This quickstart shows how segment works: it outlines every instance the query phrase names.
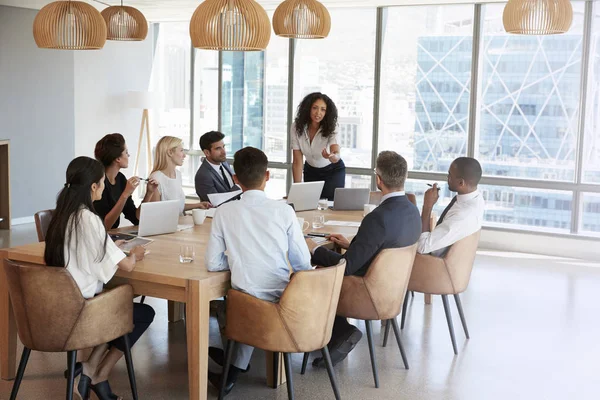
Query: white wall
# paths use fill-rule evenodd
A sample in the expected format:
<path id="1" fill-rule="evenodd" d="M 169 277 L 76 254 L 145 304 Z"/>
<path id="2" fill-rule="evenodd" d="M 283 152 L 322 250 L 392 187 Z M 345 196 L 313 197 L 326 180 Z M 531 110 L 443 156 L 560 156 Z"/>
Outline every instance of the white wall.
<path id="1" fill-rule="evenodd" d="M 37 10 L 0 6 L 0 139 L 11 139 L 10 171 L 12 219 L 30 218 L 37 211 L 53 207 L 58 192 L 64 183 L 66 167 L 74 155 L 74 86 L 73 77 L 74 57 L 72 52 L 38 49 L 33 39 L 32 26 Z"/>
<path id="2" fill-rule="evenodd" d="M 151 24 L 146 40 L 141 42 L 123 42 L 107 41 L 103 49 L 96 52 L 75 52 L 74 58 L 75 138 L 75 154 L 92 156 L 96 142 L 106 134 L 115 132 L 123 134 L 126 140 L 130 155 L 130 168 L 124 172 L 127 176 L 133 172 L 142 115 L 142 110 L 128 108 L 125 99 L 128 91 L 148 91 L 151 75 L 153 51 L 153 32 Z"/>

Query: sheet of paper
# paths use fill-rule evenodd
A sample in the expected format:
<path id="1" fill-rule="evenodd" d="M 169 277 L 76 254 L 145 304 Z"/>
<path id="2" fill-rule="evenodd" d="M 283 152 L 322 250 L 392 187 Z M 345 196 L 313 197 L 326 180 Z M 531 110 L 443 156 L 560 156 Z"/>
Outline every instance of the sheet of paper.
<path id="1" fill-rule="evenodd" d="M 330 220 L 325 222 L 326 227 L 327 226 L 337 226 L 354 227 L 358 227 L 360 226 L 360 222 L 345 221 L 343 221 Z"/>
<path id="2" fill-rule="evenodd" d="M 223 193 L 219 193 L 209 194 L 207 195 L 211 204 L 215 207 L 217 207 L 221 204 L 241 194 L 242 193 L 241 189 L 236 191 Z"/>
<path id="3" fill-rule="evenodd" d="M 305 236 L 305 238 L 309 238 L 310 239 L 317 244 L 320 244 L 328 241 L 328 239 L 321 237 Z"/>

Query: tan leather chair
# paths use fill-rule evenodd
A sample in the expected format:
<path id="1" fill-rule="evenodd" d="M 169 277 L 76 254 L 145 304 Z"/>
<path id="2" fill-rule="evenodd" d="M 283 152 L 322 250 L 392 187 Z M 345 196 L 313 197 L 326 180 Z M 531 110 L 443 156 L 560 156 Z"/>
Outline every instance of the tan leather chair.
<path id="1" fill-rule="evenodd" d="M 382 250 L 375 258 L 369 267 L 365 276 L 344 276 L 337 312 L 337 316 L 364 320 L 366 328 L 375 386 L 379 388 L 379 380 L 375 357 L 371 320 L 384 320 L 393 326 L 398 346 L 406 369 L 409 368 L 405 352 L 401 342 L 396 318 L 401 312 L 404 297 L 413 265 L 417 247 L 417 244 L 408 247 Z"/>
<path id="2" fill-rule="evenodd" d="M 16 321 L 19 337 L 24 347 L 10 399 L 16 399 L 31 350 L 47 352 L 67 352 L 69 376 L 67 388 L 67 400 L 72 399 L 75 366 L 77 350 L 89 348 L 123 337 L 126 350 L 125 355 L 133 397 L 137 400 L 137 392 L 133 367 L 127 334 L 133 330 L 133 291 L 130 285 L 121 286 L 86 300 L 70 274 L 65 268 L 23 264 L 18 264 L 4 259 L 4 270 L 6 274 L 11 302 Z"/>
<path id="3" fill-rule="evenodd" d="M 54 210 L 44 210 L 37 212 L 34 216 L 38 239 L 39 242 L 44 242 L 45 238 Z"/>
<path id="4" fill-rule="evenodd" d="M 294 273 L 279 302 L 275 303 L 259 299 L 237 290 L 229 289 L 226 302 L 226 324 L 225 333 L 228 338 L 222 388 L 219 398 L 223 398 L 232 355 L 232 349 L 235 342 L 242 343 L 271 352 L 284 353 L 284 360 L 289 398 L 293 399 L 293 384 L 290 353 L 310 352 L 320 349 L 326 362 L 328 373 L 336 399 L 340 399 L 339 393 L 327 346 L 330 340 L 345 268 L 345 260 L 336 266 Z"/>
<path id="5" fill-rule="evenodd" d="M 481 230 L 453 244 L 443 258 L 427 255 L 417 254 L 408 286 L 408 290 L 435 295 L 441 295 L 451 338 L 454 353 L 458 355 L 456 342 L 447 295 L 453 295 L 456 303 L 463 328 L 467 339 L 470 338 L 459 294 L 467 289 L 471 275 Z M 405 298 L 402 316 L 401 328 L 404 329 L 407 303 Z"/>

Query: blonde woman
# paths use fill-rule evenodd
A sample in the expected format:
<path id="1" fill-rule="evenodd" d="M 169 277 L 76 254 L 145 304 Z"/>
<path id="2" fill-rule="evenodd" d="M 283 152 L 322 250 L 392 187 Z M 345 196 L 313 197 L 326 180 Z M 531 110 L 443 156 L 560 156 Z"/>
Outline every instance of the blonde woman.
<path id="1" fill-rule="evenodd" d="M 210 202 L 204 202 L 193 204 L 185 204 L 185 196 L 182 185 L 182 179 L 181 172 L 176 168 L 182 165 L 186 155 L 182 145 L 182 140 L 178 138 L 170 136 L 164 136 L 158 141 L 155 151 L 155 160 L 153 169 L 149 179 L 154 179 L 158 184 L 158 190 L 153 196 L 152 201 L 179 200 L 181 215 L 185 211 L 197 208 L 206 209 L 211 207 Z"/>

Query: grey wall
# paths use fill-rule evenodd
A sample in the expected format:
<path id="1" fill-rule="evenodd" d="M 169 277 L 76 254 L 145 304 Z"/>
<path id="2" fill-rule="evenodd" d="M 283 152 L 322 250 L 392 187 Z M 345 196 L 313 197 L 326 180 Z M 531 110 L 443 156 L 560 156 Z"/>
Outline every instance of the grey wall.
<path id="1" fill-rule="evenodd" d="M 74 155 L 75 122 L 74 111 L 74 52 L 38 49 L 32 37 L 32 24 L 37 11 L 26 9 L 0 6 L 0 138 L 11 139 L 11 194 L 12 218 L 30 217 L 39 210 L 51 208 L 55 205 L 56 195 L 64 183 L 66 167 Z"/>

